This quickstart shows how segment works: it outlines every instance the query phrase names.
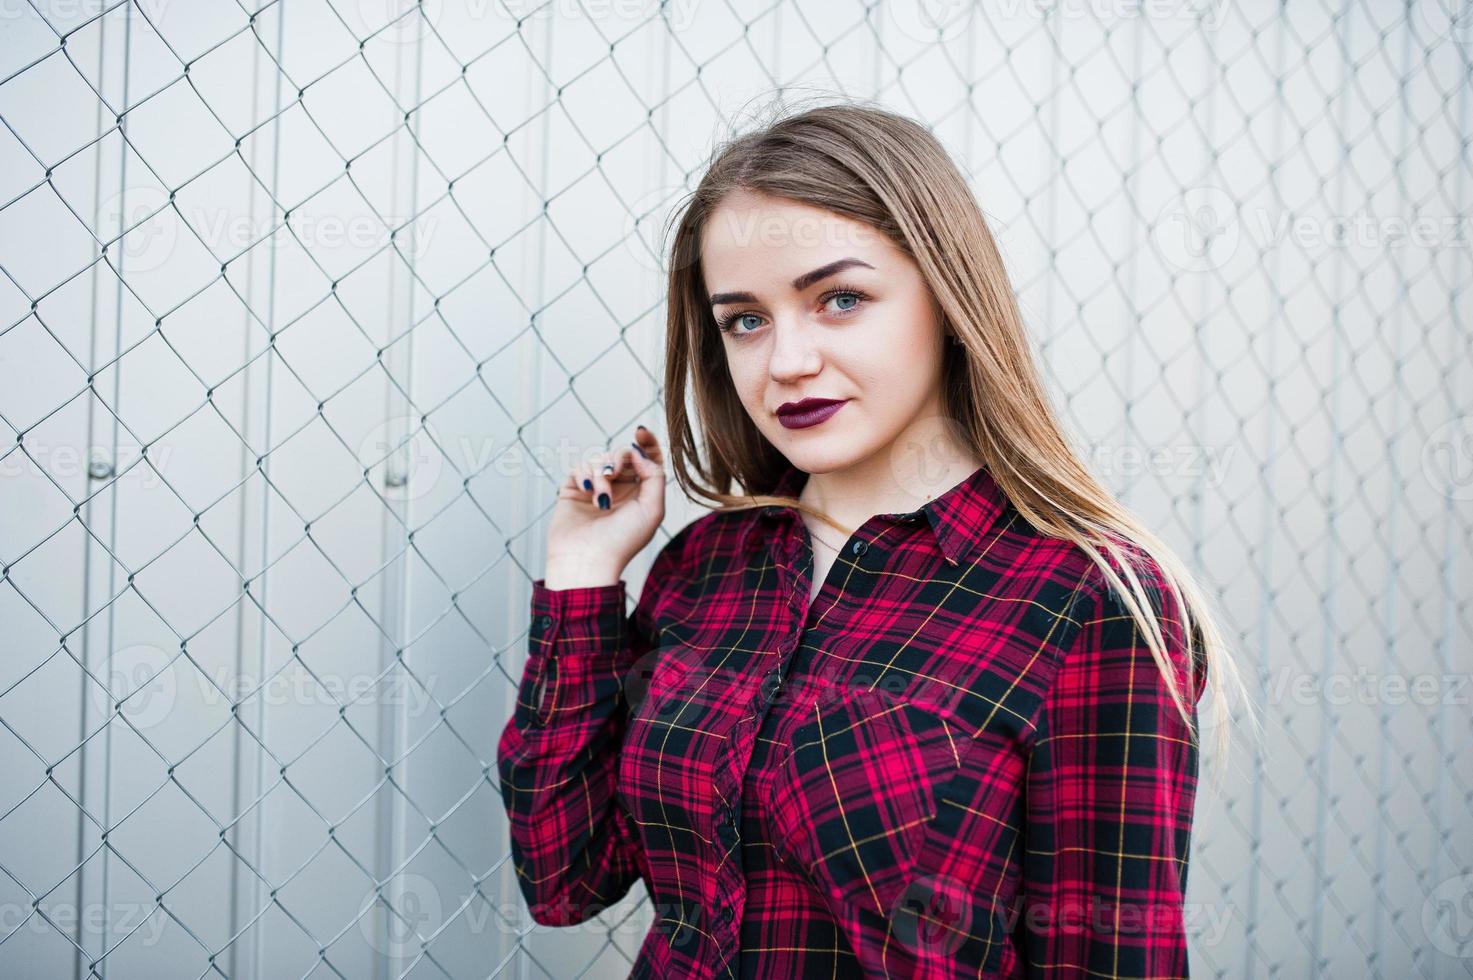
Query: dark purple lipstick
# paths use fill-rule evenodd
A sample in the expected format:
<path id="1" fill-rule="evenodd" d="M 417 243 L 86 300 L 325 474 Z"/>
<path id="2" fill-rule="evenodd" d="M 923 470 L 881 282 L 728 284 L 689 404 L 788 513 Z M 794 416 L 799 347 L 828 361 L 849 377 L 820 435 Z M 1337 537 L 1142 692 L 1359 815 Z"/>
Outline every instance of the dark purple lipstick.
<path id="1" fill-rule="evenodd" d="M 794 402 L 785 403 L 775 411 L 783 427 L 792 429 L 809 427 L 821 423 L 834 415 L 846 403 L 847 399 L 807 398 Z"/>

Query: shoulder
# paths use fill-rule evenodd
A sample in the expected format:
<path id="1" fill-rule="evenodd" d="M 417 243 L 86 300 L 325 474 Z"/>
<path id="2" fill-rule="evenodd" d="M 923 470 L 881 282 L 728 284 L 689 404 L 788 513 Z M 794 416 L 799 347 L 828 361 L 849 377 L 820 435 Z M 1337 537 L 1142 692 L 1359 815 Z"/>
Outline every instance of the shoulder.
<path id="1" fill-rule="evenodd" d="M 1171 642 L 1167 627 L 1181 620 L 1181 604 L 1170 587 L 1161 562 L 1139 543 L 1118 535 L 1112 536 L 1113 550 L 1046 534 L 1012 511 L 1005 527 L 987 547 L 979 560 L 993 567 L 988 570 L 1009 584 L 1004 588 L 1012 597 L 1028 599 L 1031 608 L 1024 616 L 1058 623 L 1058 628 L 1050 630 L 1053 659 L 1062 659 L 1071 648 L 1088 641 L 1083 627 L 1131 620 L 1130 607 L 1121 591 L 1121 585 L 1128 593 L 1135 579 L 1146 599 L 1142 612 L 1161 623 L 1164 636 Z M 1113 583 L 1104 568 L 1108 568 L 1120 584 Z"/>
<path id="2" fill-rule="evenodd" d="M 1092 618 L 1126 612 L 1129 608 L 1101 566 L 1102 561 L 1128 590 L 1133 576 L 1138 581 L 1149 602 L 1148 612 L 1158 617 L 1174 615 L 1177 609 L 1161 563 L 1141 545 L 1124 539 L 1115 539 L 1116 554 L 1105 548 L 1084 546 L 1072 541 L 1044 536 L 1035 531 L 1025 545 L 1029 557 L 1021 565 L 1068 587 L 1067 616 L 1077 624 Z"/>
<path id="3" fill-rule="evenodd" d="M 1060 669 L 1095 674 L 1108 667 L 1127 670 L 1151 669 L 1134 677 L 1153 678 L 1160 673 L 1144 634 L 1124 597 L 1096 564 L 1091 561 L 1071 606 L 1074 635 L 1063 651 Z M 1168 659 L 1176 674 L 1176 679 L 1199 698 L 1205 677 L 1200 624 L 1194 623 L 1191 644 L 1187 639 L 1185 602 L 1169 582 L 1160 562 L 1141 546 L 1131 543 L 1119 544 L 1125 563 L 1106 551 L 1100 555 L 1128 590 L 1131 586 L 1127 568 L 1139 582 L 1145 601 L 1141 611 L 1158 626 Z M 1194 658 L 1194 670 L 1188 670 L 1189 647 Z"/>
<path id="4" fill-rule="evenodd" d="M 1019 627 L 1053 649 L 1066 644 L 1075 624 L 1093 607 L 1087 600 L 1096 591 L 1099 572 L 1084 549 L 1072 541 L 1044 533 L 1010 506 L 986 535 L 972 546 L 967 576 L 980 585 L 978 602 L 988 606 L 999 596 L 1018 610 Z"/>

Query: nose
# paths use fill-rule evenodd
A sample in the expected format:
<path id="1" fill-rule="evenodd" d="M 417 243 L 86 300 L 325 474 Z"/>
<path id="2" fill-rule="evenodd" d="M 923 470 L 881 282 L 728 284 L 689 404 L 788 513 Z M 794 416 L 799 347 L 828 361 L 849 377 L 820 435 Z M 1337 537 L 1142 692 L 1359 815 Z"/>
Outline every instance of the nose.
<path id="1" fill-rule="evenodd" d="M 798 317 L 775 321 L 771 334 L 773 338 L 769 359 L 769 375 L 774 382 L 790 382 L 817 373 L 822 367 L 823 357 L 815 331 Z"/>

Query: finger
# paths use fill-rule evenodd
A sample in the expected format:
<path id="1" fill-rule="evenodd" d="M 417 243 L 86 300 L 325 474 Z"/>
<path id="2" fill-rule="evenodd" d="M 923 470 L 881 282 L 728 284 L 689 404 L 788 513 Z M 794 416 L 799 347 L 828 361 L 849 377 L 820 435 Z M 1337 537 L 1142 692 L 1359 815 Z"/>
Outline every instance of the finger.
<path id="1" fill-rule="evenodd" d="M 603 465 L 602 472 L 612 483 L 638 483 L 646 474 L 647 470 L 639 465 L 645 460 L 638 449 L 632 444 L 611 450 L 609 463 Z"/>
<path id="2" fill-rule="evenodd" d="M 601 509 L 607 510 L 612 508 L 612 487 L 611 478 L 616 471 L 616 467 L 612 464 L 612 455 L 607 452 L 601 452 L 591 460 L 590 467 L 592 474 L 591 478 L 593 486 L 592 495 L 596 505 Z"/>
<path id="3" fill-rule="evenodd" d="M 663 467 L 648 455 L 648 451 L 642 448 L 636 443 L 632 443 L 622 450 L 624 462 L 628 472 L 632 473 L 635 482 L 641 482 L 661 472 Z"/>
<path id="4" fill-rule="evenodd" d="M 638 496 L 642 505 L 658 512 L 663 507 L 665 487 L 665 472 L 661 460 L 642 456 L 631 447 L 628 451 L 630 463 L 634 468 L 639 477 Z"/>
<path id="5" fill-rule="evenodd" d="M 636 430 L 634 437 L 634 445 L 643 452 L 644 457 L 660 465 L 664 464 L 664 453 L 662 445 L 654 432 L 641 425 Z"/>
<path id="6" fill-rule="evenodd" d="M 616 487 L 620 485 L 627 487 L 631 484 L 639 485 L 642 478 L 635 461 L 639 458 L 635 449 L 631 446 L 616 449 L 603 454 L 602 460 L 596 464 L 595 484 L 597 492 L 606 492 L 610 495 L 609 500 L 610 510 L 624 496 L 628 494 L 627 490 L 622 494 L 616 492 Z"/>
<path id="7" fill-rule="evenodd" d="M 596 492 L 591 468 L 586 464 L 580 464 L 573 469 L 573 474 L 576 484 L 577 494 L 585 501 L 592 501 Z"/>

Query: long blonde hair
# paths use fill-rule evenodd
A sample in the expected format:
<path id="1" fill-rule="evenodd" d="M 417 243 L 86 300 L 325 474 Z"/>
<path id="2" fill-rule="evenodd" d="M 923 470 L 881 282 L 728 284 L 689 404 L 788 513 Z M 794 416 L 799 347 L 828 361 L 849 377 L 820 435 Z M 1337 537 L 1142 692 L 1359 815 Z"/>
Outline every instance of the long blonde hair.
<path id="1" fill-rule="evenodd" d="M 797 508 L 848 534 L 833 518 L 794 499 L 761 492 L 773 489 L 788 463 L 751 421 L 728 377 L 724 349 L 707 301 L 699 245 L 704 224 L 728 193 L 741 188 L 821 208 L 878 229 L 919 266 L 955 343 L 943 343 L 944 409 L 960 437 L 983 463 L 1020 515 L 1045 535 L 1074 542 L 1092 559 L 1139 627 L 1196 745 L 1200 736 L 1168 658 L 1153 599 L 1155 572 L 1145 586 L 1136 571 L 1153 561 L 1173 596 L 1158 614 L 1179 613 L 1187 647 L 1187 682 L 1193 686 L 1198 663 L 1209 669 L 1210 706 L 1219 719 L 1214 747 L 1220 759 L 1227 755 L 1228 687 L 1254 718 L 1239 669 L 1204 593 L 1181 561 L 1093 476 L 1070 445 L 1039 376 L 1017 301 L 989 227 L 964 178 L 937 139 L 922 124 L 874 105 L 850 100 L 782 114 L 749 133 L 732 136 L 718 146 L 700 183 L 672 217 L 677 223 L 670 247 L 664 396 L 671 467 L 681 489 L 732 510 L 775 504 Z M 687 411 L 687 386 L 693 389 L 694 412 L 711 459 L 703 463 Z M 757 493 L 731 494 L 732 481 Z M 1125 572 L 1123 581 L 1106 556 Z"/>

